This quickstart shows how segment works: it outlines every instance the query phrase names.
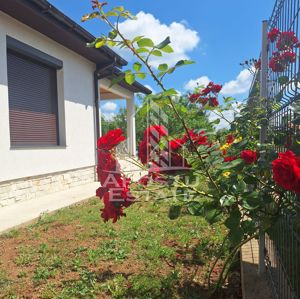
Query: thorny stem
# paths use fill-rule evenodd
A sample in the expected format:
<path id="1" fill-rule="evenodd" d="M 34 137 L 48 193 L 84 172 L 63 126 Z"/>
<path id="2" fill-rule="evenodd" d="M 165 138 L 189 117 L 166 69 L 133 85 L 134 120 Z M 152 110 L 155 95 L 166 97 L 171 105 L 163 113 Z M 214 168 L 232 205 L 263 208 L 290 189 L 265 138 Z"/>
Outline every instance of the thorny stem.
<path id="1" fill-rule="evenodd" d="M 187 185 L 181 181 L 177 181 L 177 183 L 181 186 L 189 189 L 200 195 L 202 195 L 210 198 L 214 198 L 215 197 L 211 194 L 207 193 L 203 191 L 198 190 L 195 188 L 191 186 Z"/>
<path id="2" fill-rule="evenodd" d="M 223 249 L 228 238 L 228 234 L 227 234 L 224 239 L 222 243 L 216 258 L 212 266 L 208 275 L 208 287 L 210 290 L 211 282 L 211 276 L 213 271 L 219 260 L 220 259 L 223 252 Z"/>
<path id="3" fill-rule="evenodd" d="M 213 110 L 210 111 L 212 112 L 218 116 L 219 117 L 226 121 L 227 123 L 231 125 L 233 122 L 229 121 L 223 114 L 222 112 L 217 112 Z"/>
<path id="4" fill-rule="evenodd" d="M 116 27 L 107 19 L 102 8 L 99 8 L 100 12 L 102 15 L 102 19 L 108 24 L 110 28 L 115 30 L 119 33 L 118 34 L 128 48 L 146 67 L 148 70 L 151 76 L 157 84 L 164 92 L 167 91 L 167 90 L 163 84 L 158 78 L 153 71 L 153 70 L 146 60 L 140 55 L 136 51 L 134 47 L 123 35 L 119 30 L 118 27 L 118 23 L 119 19 L 118 18 Z M 190 134 L 189 130 L 184 120 L 179 113 L 174 104 L 172 100 L 171 96 L 167 96 L 168 100 L 178 119 L 179 119 L 183 126 L 186 132 L 188 138 L 193 148 L 200 160 L 202 164 L 203 165 L 205 164 L 204 163 L 203 159 L 191 137 Z M 211 175 L 208 169 L 205 169 L 205 172 L 211 182 L 214 186 L 216 190 L 220 193 L 220 191 L 219 187 L 214 180 Z"/>
<path id="5" fill-rule="evenodd" d="M 258 236 L 259 233 L 256 233 L 241 242 L 232 250 L 224 262 L 221 273 L 220 273 L 218 281 L 214 290 L 213 293 L 214 294 L 218 291 L 221 285 L 223 285 L 225 279 L 226 279 L 228 272 L 227 270 L 225 277 L 224 274 L 227 266 L 228 266 L 235 256 L 237 252 L 243 245 L 247 243 L 253 239 Z"/>

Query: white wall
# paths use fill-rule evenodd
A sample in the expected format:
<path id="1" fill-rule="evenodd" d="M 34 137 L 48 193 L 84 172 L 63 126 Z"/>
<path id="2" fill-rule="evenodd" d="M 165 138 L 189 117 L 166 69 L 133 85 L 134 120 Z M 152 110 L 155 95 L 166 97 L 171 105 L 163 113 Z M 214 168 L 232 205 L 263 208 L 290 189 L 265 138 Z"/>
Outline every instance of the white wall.
<path id="1" fill-rule="evenodd" d="M 25 177 L 38 175 L 95 165 L 95 139 L 94 116 L 94 98 L 93 75 L 95 68 L 94 64 L 72 51 L 62 46 L 36 31 L 15 20 L 4 13 L 0 12 L 0 182 Z M 8 99 L 7 76 L 6 41 L 6 34 L 20 41 L 38 49 L 63 61 L 63 77 L 63 89 L 65 109 L 66 147 L 41 148 L 31 149 L 10 149 Z"/>

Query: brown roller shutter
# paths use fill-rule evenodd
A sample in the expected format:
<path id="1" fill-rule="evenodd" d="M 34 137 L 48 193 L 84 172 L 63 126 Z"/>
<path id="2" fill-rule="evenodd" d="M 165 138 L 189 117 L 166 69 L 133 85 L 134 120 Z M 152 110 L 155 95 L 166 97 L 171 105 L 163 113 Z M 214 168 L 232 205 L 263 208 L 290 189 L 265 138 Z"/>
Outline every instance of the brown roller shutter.
<path id="1" fill-rule="evenodd" d="M 56 69 L 43 64 L 11 51 L 8 51 L 7 55 L 8 75 L 9 109 L 10 132 L 11 146 L 51 146 L 58 145 L 58 135 L 57 90 L 57 80 Z"/>

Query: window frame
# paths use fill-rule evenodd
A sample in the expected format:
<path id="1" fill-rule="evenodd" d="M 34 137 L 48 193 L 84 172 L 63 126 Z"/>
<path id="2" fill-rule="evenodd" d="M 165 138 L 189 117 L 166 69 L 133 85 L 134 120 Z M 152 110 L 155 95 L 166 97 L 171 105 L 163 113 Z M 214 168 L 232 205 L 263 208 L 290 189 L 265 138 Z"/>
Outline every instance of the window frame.
<path id="1" fill-rule="evenodd" d="M 63 92 L 63 61 L 56 58 L 52 56 L 15 39 L 9 36 L 6 36 L 7 47 L 7 52 L 37 64 L 41 64 L 45 66 L 55 70 L 55 87 L 56 113 L 57 120 L 56 122 L 57 144 L 50 145 L 36 144 L 31 144 L 17 145 L 13 144 L 10 135 L 10 149 L 33 149 L 66 148 L 65 127 L 64 101 Z"/>

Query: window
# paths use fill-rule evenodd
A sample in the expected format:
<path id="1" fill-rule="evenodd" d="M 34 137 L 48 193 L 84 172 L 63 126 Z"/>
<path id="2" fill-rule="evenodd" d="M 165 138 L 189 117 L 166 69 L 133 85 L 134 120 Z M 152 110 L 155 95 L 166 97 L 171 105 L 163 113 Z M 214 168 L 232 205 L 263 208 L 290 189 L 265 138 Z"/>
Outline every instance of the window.
<path id="1" fill-rule="evenodd" d="M 8 75 L 9 111 L 10 132 L 11 144 L 12 147 L 25 146 L 59 146 L 58 102 L 57 89 L 57 71 L 58 67 L 53 62 L 54 58 L 46 54 L 8 37 L 7 63 Z M 58 61 L 59 67 L 62 67 L 62 62 Z"/>

